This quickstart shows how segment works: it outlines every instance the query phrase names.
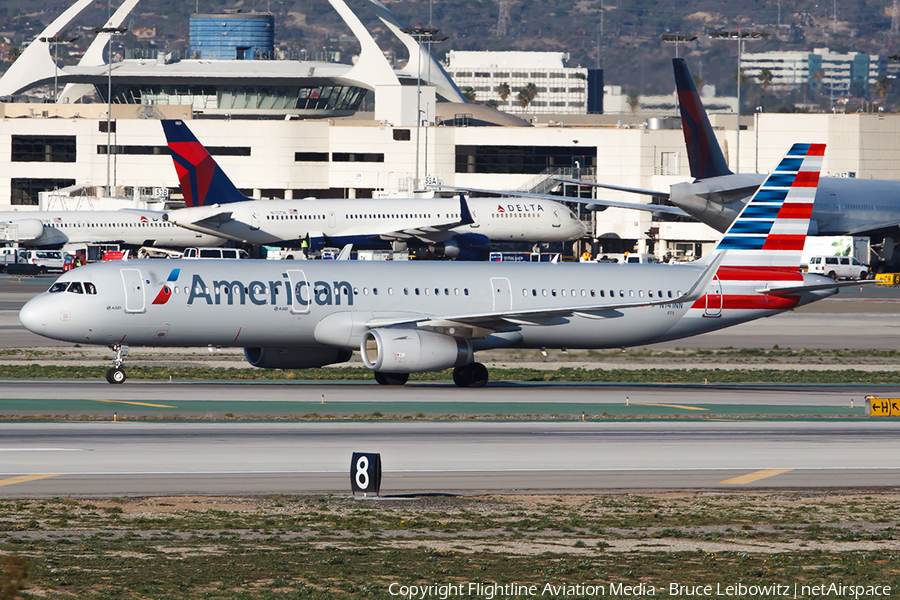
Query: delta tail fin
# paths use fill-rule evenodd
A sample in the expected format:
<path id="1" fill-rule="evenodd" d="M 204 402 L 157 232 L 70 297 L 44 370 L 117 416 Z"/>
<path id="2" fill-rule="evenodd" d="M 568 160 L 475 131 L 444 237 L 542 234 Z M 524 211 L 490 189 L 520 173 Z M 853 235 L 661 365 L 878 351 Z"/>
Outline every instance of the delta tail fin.
<path id="1" fill-rule="evenodd" d="M 674 58 L 673 65 L 683 130 L 692 177 L 698 180 L 732 174 L 728 167 L 722 151 L 714 134 L 699 94 L 685 60 L 680 58 Z"/>
<path id="2" fill-rule="evenodd" d="M 187 207 L 191 207 L 215 204 L 226 204 L 250 199 L 241 193 L 225 174 L 206 149 L 197 139 L 182 120 L 161 120 L 169 148 Z"/>
<path id="3" fill-rule="evenodd" d="M 722 266 L 784 270 L 799 272 L 801 256 L 808 230 L 826 144 L 794 144 L 776 168 L 761 185 L 719 242 L 716 250 L 728 250 L 728 255 Z"/>

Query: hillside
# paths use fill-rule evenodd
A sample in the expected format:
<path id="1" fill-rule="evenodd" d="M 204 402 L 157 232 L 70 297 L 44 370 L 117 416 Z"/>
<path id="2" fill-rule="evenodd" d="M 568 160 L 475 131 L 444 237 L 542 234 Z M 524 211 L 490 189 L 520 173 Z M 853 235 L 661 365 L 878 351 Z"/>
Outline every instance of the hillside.
<path id="1" fill-rule="evenodd" d="M 569 52 L 571 66 L 603 67 L 607 84 L 621 85 L 639 94 L 666 93 L 672 91 L 671 62 L 675 48 L 660 41 L 661 34 L 677 32 L 699 36 L 697 41 L 681 49 L 681 55 L 689 57 L 692 70 L 703 81 L 717 85 L 721 93 L 735 93 L 736 43 L 710 40 L 708 32 L 739 27 L 770 32 L 769 40 L 748 43 L 745 51 L 804 50 L 825 46 L 839 52 L 895 54 L 898 38 L 891 36 L 891 0 L 840 0 L 833 15 L 834 3 L 816 3 L 811 0 L 781 1 L 780 28 L 778 0 L 752 0 L 742 3 L 728 3 L 726 14 L 721 1 L 708 0 L 502 0 L 507 12 L 501 19 L 501 0 L 385 0 L 385 4 L 407 25 L 428 24 L 431 12 L 432 24 L 451 39 L 435 47 L 435 53 L 442 56 L 448 50 L 543 50 Z M 248 11 L 272 11 L 276 16 L 276 41 L 284 49 L 294 51 L 341 50 L 347 59 L 358 51 L 350 33 L 326 0 L 198 0 L 186 3 L 173 0 L 144 0 L 131 15 L 128 28 L 157 28 L 157 37 L 152 42 L 140 41 L 128 34 L 122 41 L 129 47 L 185 48 L 190 14 L 197 6 L 204 14 L 234 7 Z M 70 4 L 59 0 L 0 0 L 0 27 L 16 46 L 23 38 L 36 33 Z M 103 22 L 108 7 L 94 5 L 78 20 L 81 26 L 93 27 Z M 365 18 L 384 49 L 406 57 L 401 45 L 382 35 L 385 29 Z M 93 35 L 84 31 L 72 49 L 83 48 Z"/>

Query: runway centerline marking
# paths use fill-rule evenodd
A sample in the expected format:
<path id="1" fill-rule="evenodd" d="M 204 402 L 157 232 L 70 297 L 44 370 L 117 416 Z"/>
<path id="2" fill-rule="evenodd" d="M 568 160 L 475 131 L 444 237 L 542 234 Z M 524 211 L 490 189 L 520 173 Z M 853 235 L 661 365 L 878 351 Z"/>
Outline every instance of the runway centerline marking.
<path id="1" fill-rule="evenodd" d="M 166 405 L 129 401 L 122 401 L 103 399 L 92 399 L 92 401 L 110 403 L 118 403 L 132 405 L 152 407 L 167 408 L 177 408 L 177 406 Z"/>
<path id="2" fill-rule="evenodd" d="M 745 475 L 719 482 L 721 484 L 733 484 L 737 485 L 749 483 L 762 479 L 785 473 L 794 470 L 792 469 L 765 469 Z"/>
<path id="3" fill-rule="evenodd" d="M 48 478 L 60 476 L 57 474 L 32 474 L 0 480 L 0 486 L 10 485 L 28 482 Z"/>
<path id="4" fill-rule="evenodd" d="M 687 410 L 706 411 L 711 410 L 706 408 L 672 404 L 646 403 L 639 403 L 633 402 L 629 405 L 649 406 L 662 407 L 683 409 Z"/>

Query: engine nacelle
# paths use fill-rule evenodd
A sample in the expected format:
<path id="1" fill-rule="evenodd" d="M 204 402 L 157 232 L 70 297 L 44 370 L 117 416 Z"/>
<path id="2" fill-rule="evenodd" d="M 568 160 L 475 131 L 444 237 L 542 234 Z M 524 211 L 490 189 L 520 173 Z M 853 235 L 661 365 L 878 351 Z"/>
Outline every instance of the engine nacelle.
<path id="1" fill-rule="evenodd" d="M 488 260 L 491 249 L 491 245 L 490 241 L 486 236 L 479 234 L 469 234 L 456 235 L 453 239 L 435 244 L 435 256 L 458 260 L 469 261 L 475 261 Z"/>
<path id="2" fill-rule="evenodd" d="M 343 349 L 331 348 L 271 348 L 249 347 L 244 349 L 246 360 L 254 367 L 269 369 L 301 369 L 322 367 L 326 365 L 347 362 L 352 357 L 352 351 Z"/>
<path id="3" fill-rule="evenodd" d="M 474 355 L 471 341 L 443 334 L 414 329 L 391 328 L 369 330 L 363 335 L 361 343 L 361 353 L 365 366 L 375 371 L 389 373 L 408 373 L 436 371 L 468 364 L 473 360 Z"/>
<path id="4" fill-rule="evenodd" d="M 42 236 L 44 232 L 44 226 L 39 219 L 15 219 L 17 220 L 5 221 L 0 222 L 0 240 L 11 241 L 32 241 L 36 240 Z"/>

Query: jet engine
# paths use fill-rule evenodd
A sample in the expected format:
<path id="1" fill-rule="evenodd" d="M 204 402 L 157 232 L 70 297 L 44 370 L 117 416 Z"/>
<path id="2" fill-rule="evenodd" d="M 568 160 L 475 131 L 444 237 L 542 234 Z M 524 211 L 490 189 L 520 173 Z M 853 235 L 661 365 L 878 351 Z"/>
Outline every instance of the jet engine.
<path id="1" fill-rule="evenodd" d="M 36 240 L 42 236 L 44 232 L 44 226 L 39 219 L 16 219 L 16 220 L 0 222 L 0 240 L 11 241 L 31 241 Z"/>
<path id="2" fill-rule="evenodd" d="M 407 373 L 436 371 L 452 367 L 463 366 L 472 362 L 474 355 L 471 341 L 443 334 L 414 329 L 394 328 L 382 328 L 368 331 L 363 335 L 361 343 L 361 353 L 365 366 L 377 372 L 390 373 Z"/>
<path id="3" fill-rule="evenodd" d="M 271 348 L 249 347 L 244 349 L 246 360 L 254 367 L 269 369 L 301 369 L 322 367 L 326 365 L 347 362 L 352 357 L 352 351 L 343 349 L 318 347 L 312 348 Z"/>
<path id="4" fill-rule="evenodd" d="M 483 234 L 458 234 L 452 239 L 445 242 L 436 243 L 434 252 L 435 256 L 451 259 L 467 261 L 483 261 L 489 259 L 491 248 L 490 240 Z"/>

